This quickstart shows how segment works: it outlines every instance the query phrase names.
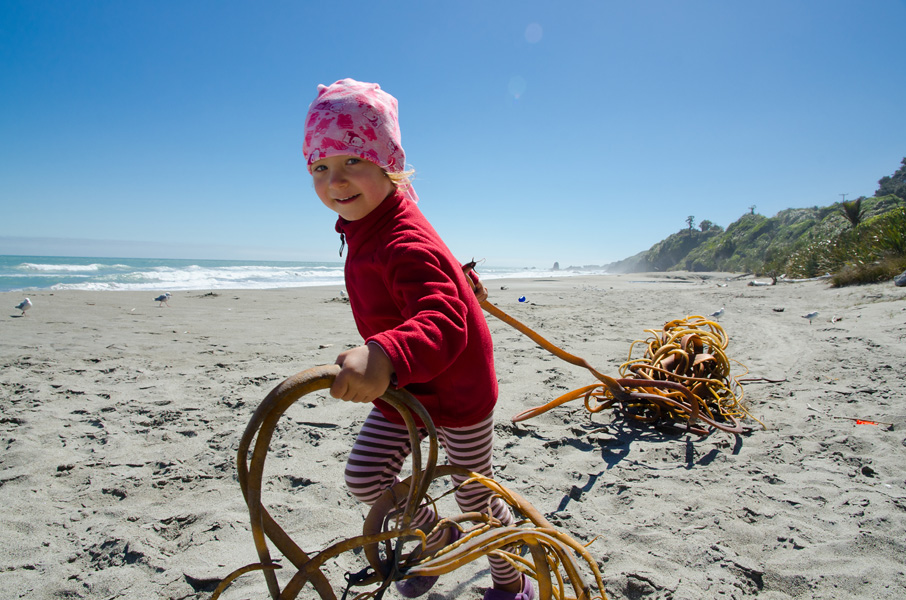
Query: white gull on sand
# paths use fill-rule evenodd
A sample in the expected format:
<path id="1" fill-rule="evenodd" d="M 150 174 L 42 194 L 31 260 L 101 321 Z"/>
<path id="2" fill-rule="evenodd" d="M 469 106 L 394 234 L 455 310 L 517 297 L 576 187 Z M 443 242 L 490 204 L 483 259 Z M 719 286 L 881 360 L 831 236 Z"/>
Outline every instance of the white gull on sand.
<path id="1" fill-rule="evenodd" d="M 26 316 L 26 311 L 30 309 L 33 305 L 29 298 L 26 297 L 23 301 L 18 304 L 15 308 L 21 310 L 22 312 L 21 316 Z"/>
<path id="2" fill-rule="evenodd" d="M 708 315 L 708 316 L 717 320 L 723 315 L 724 311 L 724 307 L 721 307 L 720 309 Z"/>
<path id="3" fill-rule="evenodd" d="M 818 316 L 818 311 L 813 311 L 801 316 L 804 318 L 808 319 L 810 324 L 811 324 L 812 320 Z"/>
<path id="4" fill-rule="evenodd" d="M 172 295 L 168 292 L 165 293 L 155 298 L 154 297 L 154 301 L 160 302 L 159 307 L 164 305 L 165 304 L 169 307 L 168 299 L 169 300 L 171 296 Z"/>

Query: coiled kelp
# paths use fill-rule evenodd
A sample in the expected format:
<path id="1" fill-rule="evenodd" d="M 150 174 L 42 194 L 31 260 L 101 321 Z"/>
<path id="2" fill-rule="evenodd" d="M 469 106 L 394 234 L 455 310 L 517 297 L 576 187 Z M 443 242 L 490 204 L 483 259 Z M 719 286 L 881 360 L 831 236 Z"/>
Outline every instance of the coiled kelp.
<path id="1" fill-rule="evenodd" d="M 729 340 L 724 330 L 718 323 L 699 316 L 691 316 L 666 322 L 662 330 L 645 330 L 652 335 L 646 340 L 636 340 L 630 345 L 629 359 L 620 366 L 620 379 L 601 374 L 586 361 L 559 348 L 485 299 L 481 304 L 486 311 L 523 333 L 542 347 L 565 361 L 588 369 L 600 382 L 571 391 L 541 406 L 529 409 L 512 417 L 513 422 L 525 421 L 572 400 L 583 398 L 588 412 L 595 413 L 612 407 L 620 410 L 630 418 L 655 423 L 682 425 L 694 434 L 705 435 L 716 429 L 735 434 L 744 432 L 740 420 L 749 415 L 741 403 L 743 392 L 738 376 L 731 379 L 729 360 L 724 352 Z M 640 346 L 646 347 L 644 357 L 632 358 L 633 349 Z"/>
<path id="2" fill-rule="evenodd" d="M 630 345 L 629 359 L 620 366 L 620 376 L 653 381 L 675 381 L 684 385 L 696 399 L 701 413 L 706 414 L 712 421 L 722 424 L 718 428 L 728 430 L 724 425 L 736 423 L 749 415 L 742 404 L 744 390 L 739 380 L 745 372 L 732 378 L 730 361 L 725 352 L 730 340 L 720 324 L 701 316 L 688 316 L 667 322 L 661 330 L 646 329 L 650 336 L 645 340 L 636 340 Z M 668 418 L 674 421 L 687 421 L 691 415 L 690 409 L 682 404 L 685 396 L 666 390 L 661 395 L 674 399 L 677 403 L 654 403 L 650 410 L 652 419 Z M 633 351 L 640 346 L 645 346 L 644 356 L 632 359 Z"/>
<path id="3" fill-rule="evenodd" d="M 587 548 L 549 523 L 527 500 L 494 480 L 454 466 L 437 466 L 438 439 L 428 412 L 408 392 L 389 390 L 381 397 L 400 412 L 406 424 L 412 445 L 412 476 L 385 491 L 374 504 L 365 519 L 362 535 L 340 541 L 312 555 L 302 550 L 262 506 L 261 495 L 265 458 L 279 419 L 292 404 L 308 393 L 329 388 L 340 369 L 337 365 L 311 368 L 287 379 L 271 391 L 253 415 L 241 439 L 237 458 L 238 480 L 249 511 L 252 534 L 259 562 L 239 568 L 225 577 L 211 598 L 216 600 L 236 578 L 248 572 L 263 571 L 272 599 L 293 600 L 309 583 L 323 600 L 336 600 L 335 593 L 322 567 L 340 554 L 361 549 L 369 565 L 358 574 L 348 574 L 344 600 L 353 588 L 369 588 L 351 597 L 360 600 L 381 598 L 391 582 L 417 576 L 445 574 L 488 554 L 502 557 L 538 583 L 540 600 L 606 600 L 601 573 Z M 439 520 L 432 531 L 427 534 L 410 525 L 417 510 L 425 501 L 431 481 L 454 474 L 465 476 L 468 482 L 477 482 L 489 488 L 523 518 L 512 526 L 505 526 L 487 514 L 475 512 Z M 463 534 L 458 541 L 430 554 L 423 549 L 427 535 L 454 526 Z M 282 590 L 274 572 L 281 567 L 272 559 L 268 539 L 297 570 Z M 415 414 L 427 430 L 428 452 L 423 463 Z M 579 570 L 582 565 L 593 575 L 598 594 L 594 594 Z M 414 543 L 415 550 L 405 550 Z"/>

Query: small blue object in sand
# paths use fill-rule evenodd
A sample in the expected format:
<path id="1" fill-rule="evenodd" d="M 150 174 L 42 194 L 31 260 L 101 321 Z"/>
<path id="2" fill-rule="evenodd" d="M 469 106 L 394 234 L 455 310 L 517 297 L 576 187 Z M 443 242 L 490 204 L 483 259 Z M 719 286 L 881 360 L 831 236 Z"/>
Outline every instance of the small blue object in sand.
<path id="1" fill-rule="evenodd" d="M 525 296 L 521 296 L 518 300 L 521 304 L 522 303 L 526 302 L 526 298 Z"/>

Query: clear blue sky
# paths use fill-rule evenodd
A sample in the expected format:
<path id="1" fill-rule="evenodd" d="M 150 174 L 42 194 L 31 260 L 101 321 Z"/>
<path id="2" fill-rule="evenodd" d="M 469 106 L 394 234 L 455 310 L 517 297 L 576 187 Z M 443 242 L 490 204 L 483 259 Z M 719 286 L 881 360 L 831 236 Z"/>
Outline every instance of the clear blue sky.
<path id="1" fill-rule="evenodd" d="M 873 195 L 880 177 L 894 173 L 906 153 L 906 0 L 642 0 L 636 1 L 458 0 L 310 2 L 0 0 L 0 253 L 251 259 L 338 260 L 334 216 L 316 199 L 301 153 L 303 119 L 318 84 L 347 77 L 376 82 L 399 99 L 403 144 L 414 169 L 422 209 L 460 259 L 483 258 L 493 265 L 601 264 L 631 256 L 683 227 L 688 215 L 726 227 L 754 206 L 762 214 Z"/>

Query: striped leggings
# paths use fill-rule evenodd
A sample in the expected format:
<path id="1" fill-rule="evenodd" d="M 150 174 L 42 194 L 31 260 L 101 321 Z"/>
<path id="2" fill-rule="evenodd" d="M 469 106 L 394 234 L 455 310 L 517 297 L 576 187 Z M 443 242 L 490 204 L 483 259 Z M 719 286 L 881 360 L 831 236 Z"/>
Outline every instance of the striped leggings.
<path id="1" fill-rule="evenodd" d="M 412 451 L 407 427 L 387 421 L 378 409 L 372 408 L 352 448 L 345 470 L 346 485 L 354 497 L 371 506 L 384 490 L 398 482 L 403 463 Z M 465 468 L 488 477 L 493 477 L 492 455 L 493 451 L 493 412 L 482 421 L 474 425 L 460 428 L 437 428 L 438 441 L 445 450 L 449 464 Z M 452 480 L 457 489 L 454 496 L 462 512 L 487 512 L 490 503 L 491 514 L 506 526 L 513 525 L 514 518 L 508 506 L 499 498 L 490 499 L 493 493 L 485 486 L 475 482 L 462 487 L 464 478 L 453 475 Z M 518 581 L 521 575 L 505 560 L 488 556 L 494 584 L 506 585 Z M 431 506 L 424 506 L 416 513 L 412 526 L 421 527 L 432 523 L 438 518 Z M 428 432 L 419 429 L 420 441 Z"/>

